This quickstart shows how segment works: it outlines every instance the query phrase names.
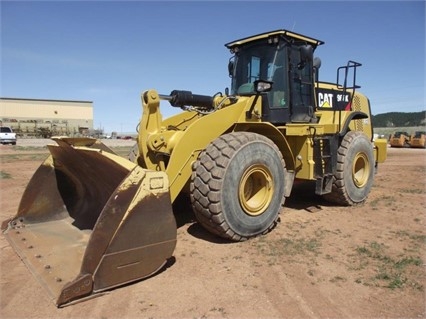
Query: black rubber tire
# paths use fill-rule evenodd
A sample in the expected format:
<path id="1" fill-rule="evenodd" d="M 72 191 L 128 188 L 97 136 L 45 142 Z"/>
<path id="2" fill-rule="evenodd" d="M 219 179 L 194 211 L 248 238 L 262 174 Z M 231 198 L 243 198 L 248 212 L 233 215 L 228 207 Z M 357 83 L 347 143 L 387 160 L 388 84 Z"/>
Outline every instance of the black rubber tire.
<path id="1" fill-rule="evenodd" d="M 200 155 L 194 165 L 190 186 L 190 197 L 195 216 L 202 226 L 212 233 L 224 238 L 236 241 L 243 241 L 261 234 L 265 234 L 274 228 L 278 222 L 279 213 L 285 201 L 284 192 L 285 164 L 282 155 L 276 145 L 269 139 L 256 133 L 242 132 L 234 132 L 222 136 L 213 141 Z"/>
<path id="2" fill-rule="evenodd" d="M 370 192 L 374 180 L 375 164 L 372 144 L 364 133 L 357 131 L 349 131 L 344 137 L 338 150 L 337 167 L 334 179 L 331 193 L 323 195 L 325 199 L 331 202 L 346 206 L 352 206 L 361 204 L 365 202 Z"/>

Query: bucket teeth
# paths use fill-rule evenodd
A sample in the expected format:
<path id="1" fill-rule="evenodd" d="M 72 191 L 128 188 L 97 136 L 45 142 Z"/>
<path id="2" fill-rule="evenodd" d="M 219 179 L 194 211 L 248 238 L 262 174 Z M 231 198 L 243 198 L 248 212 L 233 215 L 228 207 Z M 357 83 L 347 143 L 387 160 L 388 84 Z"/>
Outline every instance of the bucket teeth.
<path id="1" fill-rule="evenodd" d="M 63 305 L 77 298 L 81 298 L 91 294 L 93 290 L 93 282 L 91 274 L 79 275 L 74 281 L 67 284 L 63 287 L 61 292 L 56 302 L 57 305 Z"/>

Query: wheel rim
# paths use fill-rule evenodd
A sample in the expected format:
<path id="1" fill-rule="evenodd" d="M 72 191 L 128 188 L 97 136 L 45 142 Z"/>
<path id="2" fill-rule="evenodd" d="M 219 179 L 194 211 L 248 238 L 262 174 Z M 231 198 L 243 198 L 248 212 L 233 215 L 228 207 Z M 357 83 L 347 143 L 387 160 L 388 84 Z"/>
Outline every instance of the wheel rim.
<path id="1" fill-rule="evenodd" d="M 239 185 L 239 198 L 240 204 L 247 215 L 254 216 L 261 215 L 268 207 L 271 203 L 274 191 L 272 174 L 270 172 L 268 168 L 262 165 L 253 165 L 244 172 Z"/>
<path id="2" fill-rule="evenodd" d="M 354 159 L 352 173 L 354 184 L 359 188 L 361 188 L 365 186 L 369 180 L 370 164 L 367 157 L 365 153 L 358 153 L 355 157 Z"/>

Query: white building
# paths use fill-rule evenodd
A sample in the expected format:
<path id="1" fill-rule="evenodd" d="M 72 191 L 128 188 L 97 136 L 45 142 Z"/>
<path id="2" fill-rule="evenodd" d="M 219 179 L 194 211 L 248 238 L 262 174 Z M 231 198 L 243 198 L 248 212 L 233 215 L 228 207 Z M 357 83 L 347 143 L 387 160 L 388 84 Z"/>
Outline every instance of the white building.
<path id="1" fill-rule="evenodd" d="M 0 125 L 5 126 L 10 126 L 19 135 L 25 137 L 35 136 L 40 137 L 49 137 L 53 135 L 65 135 L 69 136 L 88 135 L 89 131 L 93 131 L 93 101 L 87 101 L 54 100 L 40 99 L 4 98 L 0 98 Z"/>

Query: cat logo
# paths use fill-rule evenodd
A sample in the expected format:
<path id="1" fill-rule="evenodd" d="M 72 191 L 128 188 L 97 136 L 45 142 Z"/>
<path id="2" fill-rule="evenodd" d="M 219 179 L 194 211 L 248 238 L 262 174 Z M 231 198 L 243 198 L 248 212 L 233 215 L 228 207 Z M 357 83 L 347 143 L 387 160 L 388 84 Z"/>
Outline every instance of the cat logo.
<path id="1" fill-rule="evenodd" d="M 333 94 L 331 93 L 327 93 L 319 92 L 318 95 L 318 101 L 319 107 L 324 108 L 332 108 L 333 106 Z"/>
<path id="2" fill-rule="evenodd" d="M 320 106 L 320 107 L 325 108 L 331 108 L 332 107 L 328 101 L 323 102 Z"/>
<path id="3" fill-rule="evenodd" d="M 318 91 L 318 107 L 321 108 L 326 108 L 330 109 L 341 110 L 350 109 L 350 93 L 342 93 L 338 91 L 325 89 L 323 89 Z"/>

